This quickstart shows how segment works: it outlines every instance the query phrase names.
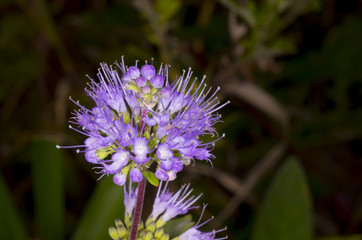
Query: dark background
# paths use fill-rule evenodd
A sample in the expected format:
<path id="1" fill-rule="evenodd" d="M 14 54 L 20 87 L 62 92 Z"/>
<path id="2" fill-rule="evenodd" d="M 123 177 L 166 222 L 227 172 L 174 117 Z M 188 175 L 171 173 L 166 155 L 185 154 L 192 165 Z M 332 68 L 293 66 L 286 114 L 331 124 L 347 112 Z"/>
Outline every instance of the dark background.
<path id="1" fill-rule="evenodd" d="M 231 104 L 221 110 L 224 122 L 216 125 L 217 132 L 227 135 L 215 145 L 213 165 L 198 162 L 181 173 L 172 188 L 189 181 L 194 187 L 195 194 L 204 193 L 201 202 L 209 203 L 204 219 L 214 214 L 216 218 L 204 231 L 228 226 L 226 233 L 230 239 L 268 239 L 255 236 L 255 232 L 264 231 L 259 222 L 267 203 L 273 204 L 269 197 L 271 183 L 286 161 L 293 156 L 302 175 L 307 207 L 301 208 L 296 201 L 291 209 L 302 209 L 308 221 L 296 225 L 306 224 L 315 238 L 332 239 L 361 239 L 362 225 L 362 129 L 361 125 L 362 117 L 362 1 L 327 0 L 189 1 L 185 0 L 129 1 L 3 0 L 0 4 L 0 113 L 1 118 L 0 163 L 1 173 L 0 183 L 1 239 L 106 239 L 109 221 L 122 216 L 121 188 L 115 188 L 107 178 L 97 183 L 97 176 L 82 156 L 73 150 L 55 150 L 55 144 L 76 145 L 84 142 L 85 137 L 67 128 L 68 120 L 76 106 L 68 100 L 69 95 L 90 107 L 92 102 L 84 94 L 88 74 L 95 79 L 99 62 L 114 63 L 124 55 L 128 65 L 154 57 L 156 67 L 163 61 L 171 64 L 171 79 L 190 66 L 200 79 L 206 73 L 209 86 L 221 86 L 220 101 L 231 100 Z M 276 222 L 289 222 L 276 214 L 272 219 Z M 270 239 L 297 239 L 301 238 L 281 237 L 276 233 Z M 355 238 L 333 238 L 328 236 L 353 236 Z M 147 196 L 151 196 L 154 188 L 149 185 Z M 195 220 L 201 211 L 194 211 Z M 288 202 L 294 204 L 292 195 Z M 150 212 L 148 203 L 145 210 Z"/>

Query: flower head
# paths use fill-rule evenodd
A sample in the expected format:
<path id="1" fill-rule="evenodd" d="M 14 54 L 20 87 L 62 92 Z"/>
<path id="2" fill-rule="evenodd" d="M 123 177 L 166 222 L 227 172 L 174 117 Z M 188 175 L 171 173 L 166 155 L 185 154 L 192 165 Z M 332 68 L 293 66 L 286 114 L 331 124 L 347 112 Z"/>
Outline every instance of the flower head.
<path id="1" fill-rule="evenodd" d="M 70 123 L 78 126 L 78 128 L 71 128 L 83 134 L 87 137 L 83 145 L 73 147 L 84 147 L 77 152 L 84 152 L 87 161 L 98 166 L 95 167 L 102 176 L 110 174 L 118 174 L 115 180 L 115 184 L 124 184 L 121 180 L 129 175 L 132 181 L 137 181 L 148 168 L 155 162 L 156 168 L 155 175 L 159 180 L 170 181 L 176 178 L 176 174 L 185 166 L 196 160 L 205 160 L 210 162 L 214 156 L 210 153 L 216 141 L 225 135 L 223 135 L 211 142 L 204 143 L 198 140 L 200 136 L 207 134 L 214 136 L 216 132 L 212 125 L 220 121 L 220 115 L 215 112 L 228 103 L 220 104 L 216 96 L 219 86 L 214 92 L 204 84 L 205 76 L 198 85 L 197 78 L 192 79 L 192 70 L 185 71 L 175 82 L 169 83 L 168 78 L 168 66 L 161 65 L 158 70 L 151 64 L 147 63 L 139 67 L 138 62 L 133 66 L 127 67 L 122 57 L 122 62 L 115 67 L 102 64 L 98 74 L 99 83 L 91 78 L 85 93 L 94 100 L 95 106 L 91 109 L 86 108 L 77 101 L 71 100 L 80 108 L 75 111 Z"/>
<path id="2" fill-rule="evenodd" d="M 192 196 L 192 190 L 189 185 L 183 185 L 176 193 L 172 193 L 167 189 L 168 183 L 161 182 L 153 204 L 153 209 L 145 223 L 141 222 L 138 231 L 138 239 L 170 239 L 171 235 L 173 240 L 218 240 L 227 239 L 227 237 L 216 238 L 216 234 L 222 231 L 226 230 L 226 228 L 207 232 L 203 232 L 199 229 L 213 219 L 213 217 L 201 223 L 201 219 L 207 204 L 204 204 L 201 215 L 197 223 L 178 233 L 172 232 L 173 233 L 167 232 L 167 224 L 172 224 L 172 220 L 178 216 L 186 214 L 189 210 L 197 207 L 193 206 L 196 201 L 202 196 Z M 124 224 L 123 224 L 121 220 L 116 220 L 116 228 L 112 227 L 109 228 L 109 233 L 112 238 L 116 240 L 123 239 L 128 239 L 132 223 L 133 213 L 136 197 L 135 191 L 130 182 L 129 187 L 124 187 L 124 202 L 126 210 Z"/>

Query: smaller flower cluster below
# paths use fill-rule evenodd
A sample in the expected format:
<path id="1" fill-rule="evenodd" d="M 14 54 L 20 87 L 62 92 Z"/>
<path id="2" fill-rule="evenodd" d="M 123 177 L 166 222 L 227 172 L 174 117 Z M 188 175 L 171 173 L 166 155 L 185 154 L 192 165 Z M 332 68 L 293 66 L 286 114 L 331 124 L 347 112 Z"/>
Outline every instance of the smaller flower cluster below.
<path id="1" fill-rule="evenodd" d="M 165 183 L 161 181 L 155 200 L 153 204 L 153 209 L 145 223 L 141 222 L 139 225 L 138 230 L 137 239 L 144 240 L 151 240 L 155 239 L 160 240 L 211 240 L 213 239 L 218 240 L 227 239 L 227 236 L 219 238 L 215 237 L 217 233 L 226 230 L 226 228 L 215 231 L 215 230 L 208 232 L 202 232 L 198 229 L 213 219 L 212 217 L 204 222 L 200 223 L 201 218 L 206 206 L 205 204 L 199 220 L 196 224 L 183 231 L 177 236 L 171 236 L 175 233 L 168 233 L 165 226 L 178 216 L 186 214 L 191 209 L 195 208 L 194 204 L 202 195 L 196 196 L 191 195 L 193 189 L 190 189 L 190 185 L 184 185 L 175 193 L 171 193 L 167 188 L 168 182 Z M 109 233 L 112 239 L 117 240 L 121 240 L 129 238 L 136 201 L 136 195 L 137 189 L 133 189 L 131 182 L 128 187 L 124 187 L 125 218 L 123 223 L 119 218 L 115 222 L 115 227 L 109 227 Z"/>

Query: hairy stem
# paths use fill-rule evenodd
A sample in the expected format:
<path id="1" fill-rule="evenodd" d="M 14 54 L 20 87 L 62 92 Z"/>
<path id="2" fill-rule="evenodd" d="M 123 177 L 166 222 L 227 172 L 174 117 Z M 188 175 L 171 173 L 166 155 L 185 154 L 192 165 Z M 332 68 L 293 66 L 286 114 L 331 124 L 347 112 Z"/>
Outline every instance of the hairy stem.
<path id="1" fill-rule="evenodd" d="M 132 226 L 131 229 L 131 234 L 129 239 L 132 240 L 136 240 L 138 229 L 139 222 L 141 218 L 142 210 L 144 200 L 144 196 L 146 184 L 146 182 L 144 178 L 139 184 L 138 187 L 137 199 L 135 209 Z"/>

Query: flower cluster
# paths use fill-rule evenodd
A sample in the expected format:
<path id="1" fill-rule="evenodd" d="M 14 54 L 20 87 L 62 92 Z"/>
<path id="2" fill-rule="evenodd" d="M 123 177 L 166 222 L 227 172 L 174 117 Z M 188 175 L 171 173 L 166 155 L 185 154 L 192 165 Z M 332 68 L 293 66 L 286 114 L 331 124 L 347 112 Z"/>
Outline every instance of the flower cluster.
<path id="1" fill-rule="evenodd" d="M 128 175 L 132 182 L 140 182 L 151 165 L 155 163 L 155 171 L 147 175 L 153 174 L 158 179 L 164 181 L 170 181 L 175 179 L 178 172 L 195 160 L 205 160 L 211 162 L 210 159 L 214 157 L 210 152 L 215 142 L 224 135 L 211 142 L 201 142 L 198 137 L 206 134 L 217 135 L 213 125 L 220 120 L 220 115 L 215 112 L 228 103 L 220 104 L 216 96 L 219 88 L 213 91 L 205 86 L 205 76 L 198 85 L 197 78 L 192 79 L 192 70 L 184 71 L 173 84 L 168 81 L 168 65 L 161 65 L 157 71 L 151 62 L 139 67 L 137 61 L 134 66 L 127 67 L 122 57 L 122 63 L 117 63 L 115 68 L 102 63 L 98 75 L 99 83 L 90 78 L 86 92 L 95 102 L 95 107 L 88 109 L 78 102 L 71 99 L 80 109 L 74 112 L 71 122 L 79 128 L 69 127 L 87 136 L 84 145 L 71 147 L 82 147 L 76 152 L 84 152 L 86 160 L 93 164 L 97 164 L 96 168 L 102 176 L 111 174 L 115 183 L 122 186 L 126 181 Z"/>
<path id="2" fill-rule="evenodd" d="M 208 232 L 202 232 L 198 229 L 213 219 L 211 218 L 200 224 L 200 221 L 206 206 L 204 206 L 200 219 L 196 224 L 178 233 L 172 232 L 173 233 L 167 232 L 165 225 L 177 216 L 186 214 L 190 209 L 197 208 L 192 205 L 202 196 L 190 196 L 192 192 L 189 185 L 184 185 L 174 194 L 167 190 L 168 181 L 164 185 L 162 181 L 161 182 L 156 197 L 153 204 L 153 209 L 145 223 L 140 223 L 138 230 L 137 239 L 148 240 L 156 239 L 159 240 L 167 240 L 172 238 L 174 240 L 204 240 L 219 239 L 217 240 L 227 239 L 227 237 L 216 238 L 216 233 L 226 230 L 226 228 L 215 231 L 215 230 Z M 130 230 L 132 223 L 133 212 L 136 200 L 135 194 L 138 189 L 134 189 L 130 183 L 128 187 L 124 187 L 124 203 L 126 209 L 124 223 L 118 219 L 115 222 L 116 227 L 109 227 L 109 234 L 113 240 L 129 239 Z"/>

